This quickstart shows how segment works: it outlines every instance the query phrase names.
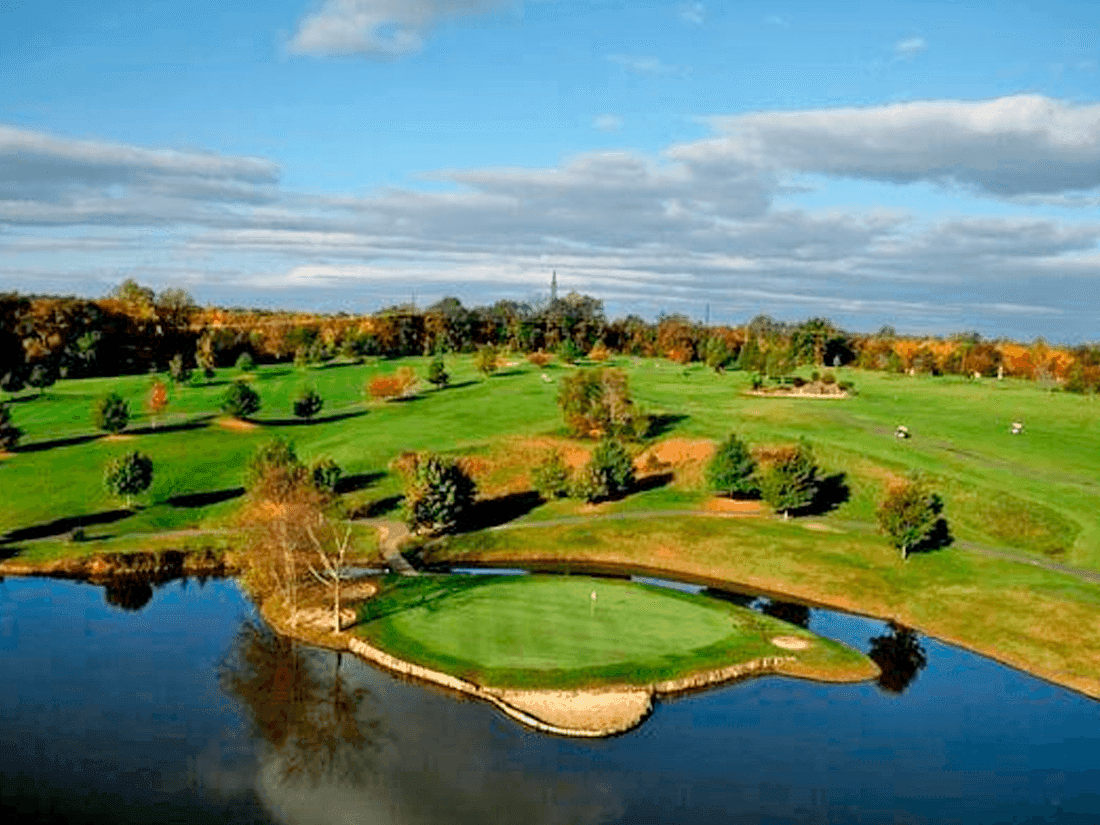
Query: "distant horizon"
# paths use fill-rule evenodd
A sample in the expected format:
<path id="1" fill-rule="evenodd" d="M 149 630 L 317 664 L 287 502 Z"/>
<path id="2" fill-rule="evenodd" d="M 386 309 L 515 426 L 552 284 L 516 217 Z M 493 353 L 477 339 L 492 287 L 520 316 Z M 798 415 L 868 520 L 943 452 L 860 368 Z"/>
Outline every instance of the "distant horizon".
<path id="1" fill-rule="evenodd" d="M 985 0 L 947 6 L 922 3 L 639 0 L 278 0 L 264 5 L 177 0 L 173 4 L 0 2 L 0 132 L 0 290 L 98 296 L 128 277 L 159 289 L 177 285 L 208 303 L 276 305 L 318 312 L 368 312 L 414 291 L 427 302 L 456 291 L 468 305 L 531 299 L 556 269 L 560 288 L 601 296 L 610 313 L 654 318 L 662 311 L 726 322 L 765 313 L 782 320 L 826 316 L 845 329 L 897 328 L 928 336 L 973 329 L 986 337 L 1082 341 L 1100 338 L 1095 302 L 1100 280 L 1100 5 L 1051 0 L 1040 9 Z"/>

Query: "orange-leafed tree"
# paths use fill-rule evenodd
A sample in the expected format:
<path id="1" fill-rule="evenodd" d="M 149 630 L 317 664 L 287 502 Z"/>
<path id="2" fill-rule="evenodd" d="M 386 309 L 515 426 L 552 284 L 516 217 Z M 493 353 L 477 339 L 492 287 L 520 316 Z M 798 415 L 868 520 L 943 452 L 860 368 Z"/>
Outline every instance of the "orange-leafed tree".
<path id="1" fill-rule="evenodd" d="M 157 379 L 153 383 L 146 400 L 146 405 L 151 417 L 151 425 L 155 429 L 158 417 L 168 404 L 169 399 L 167 389 L 163 382 Z"/>

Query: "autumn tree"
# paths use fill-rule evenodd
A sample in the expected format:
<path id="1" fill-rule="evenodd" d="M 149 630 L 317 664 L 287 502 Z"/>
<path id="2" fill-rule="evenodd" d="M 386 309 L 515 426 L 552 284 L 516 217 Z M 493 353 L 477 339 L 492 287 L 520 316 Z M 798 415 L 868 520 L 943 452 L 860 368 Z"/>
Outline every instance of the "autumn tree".
<path id="1" fill-rule="evenodd" d="M 818 470 L 808 441 L 800 439 L 799 444 L 758 450 L 756 456 L 759 469 L 756 475 L 757 483 L 762 497 L 773 509 L 782 513 L 785 520 L 789 517 L 789 512 L 811 504 L 816 496 L 820 483 L 817 474 Z"/>
<path id="2" fill-rule="evenodd" d="M 164 410 L 168 403 L 168 395 L 166 385 L 158 379 L 154 381 L 146 399 L 146 406 L 151 416 L 151 425 L 155 429 L 158 415 Z"/>
<path id="3" fill-rule="evenodd" d="M 565 422 L 573 434 L 580 437 L 595 435 L 622 437 L 633 437 L 637 431 L 640 417 L 633 406 L 626 374 L 620 368 L 600 367 L 593 369 L 581 369 L 571 373 L 563 378 L 559 386 L 558 400 Z"/>

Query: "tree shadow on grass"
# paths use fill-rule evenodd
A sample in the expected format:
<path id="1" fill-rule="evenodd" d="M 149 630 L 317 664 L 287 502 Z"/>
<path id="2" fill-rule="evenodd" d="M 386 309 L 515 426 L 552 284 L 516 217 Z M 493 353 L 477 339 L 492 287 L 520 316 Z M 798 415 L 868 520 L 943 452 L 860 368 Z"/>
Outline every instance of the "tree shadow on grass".
<path id="1" fill-rule="evenodd" d="M 347 514 L 349 519 L 379 518 L 392 513 L 400 507 L 404 497 L 400 495 L 392 495 L 358 507 Z"/>
<path id="2" fill-rule="evenodd" d="M 207 427 L 210 422 L 216 417 L 212 414 L 208 414 L 199 417 L 190 421 L 171 425 L 154 427 L 150 425 L 129 430 L 124 434 L 141 435 L 169 434 L 169 433 L 190 431 Z"/>
<path id="3" fill-rule="evenodd" d="M 804 507 L 791 511 L 791 515 L 800 516 L 820 516 L 835 510 L 850 499 L 850 489 L 846 481 L 846 475 L 843 471 L 821 479 L 817 492 L 812 502 Z"/>
<path id="4" fill-rule="evenodd" d="M 26 453 L 42 451 L 49 449 L 81 445 L 100 438 L 103 434 L 97 433 L 50 440 L 21 445 L 14 448 L 13 452 L 20 453 Z"/>
<path id="5" fill-rule="evenodd" d="M 931 531 L 927 537 L 909 549 L 908 554 L 933 552 L 950 546 L 954 541 L 954 537 L 951 533 L 947 520 L 941 517 L 935 522 Z"/>
<path id="6" fill-rule="evenodd" d="M 11 544 L 19 542 L 66 534 L 75 529 L 96 525 L 116 522 L 132 515 L 133 511 L 126 509 L 117 509 L 91 514 L 61 518 L 48 523 L 17 529 L 0 536 L 0 546 Z"/>
<path id="7" fill-rule="evenodd" d="M 469 380 L 461 382 L 448 384 L 446 389 L 459 389 L 475 385 L 483 384 L 485 382 L 474 380 Z"/>
<path id="8" fill-rule="evenodd" d="M 477 501 L 468 512 L 459 532 L 472 532 L 504 524 L 522 516 L 543 503 L 543 499 L 536 491 L 523 491 L 483 500 Z"/>
<path id="9" fill-rule="evenodd" d="M 336 493 L 345 493 L 357 491 L 372 485 L 384 477 L 386 473 L 380 472 L 370 472 L 351 475 L 341 478 L 336 485 Z"/>
<path id="10" fill-rule="evenodd" d="M 649 425 L 644 438 L 657 438 L 666 434 L 679 424 L 687 419 L 690 416 L 678 414 L 655 414 L 650 417 Z"/>
<path id="11" fill-rule="evenodd" d="M 435 612 L 446 607 L 445 602 L 449 598 L 487 585 L 500 578 L 490 575 L 478 576 L 454 575 L 443 577 L 433 577 L 429 585 L 422 580 L 409 579 L 399 582 L 396 588 L 401 595 L 395 598 L 386 599 L 383 591 L 382 598 L 374 597 L 363 604 L 362 624 L 366 624 L 375 620 L 385 618 L 415 608 L 422 608 L 429 612 Z"/>
<path id="12" fill-rule="evenodd" d="M 498 370 L 491 374 L 497 377 L 508 377 L 522 374 L 526 371 L 512 368 L 510 369 Z"/>
<path id="13" fill-rule="evenodd" d="M 267 426 L 300 426 L 313 424 L 317 425 L 342 421 L 363 416 L 368 414 L 368 410 L 360 409 L 308 419 L 301 418 L 267 419 L 256 422 Z"/>
<path id="14" fill-rule="evenodd" d="M 666 472 L 647 475 L 638 478 L 632 492 L 645 492 L 663 487 L 670 483 L 674 477 L 673 472 Z"/>
<path id="15" fill-rule="evenodd" d="M 239 497 L 244 493 L 244 487 L 237 487 L 220 490 L 172 496 L 168 498 L 167 502 L 170 506 L 180 508 L 191 508 L 208 506 Z"/>

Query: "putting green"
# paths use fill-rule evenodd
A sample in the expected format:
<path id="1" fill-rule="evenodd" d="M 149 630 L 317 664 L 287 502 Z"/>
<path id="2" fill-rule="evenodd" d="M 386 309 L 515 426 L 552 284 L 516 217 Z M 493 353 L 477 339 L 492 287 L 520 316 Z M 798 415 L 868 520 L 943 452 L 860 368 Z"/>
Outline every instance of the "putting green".
<path id="1" fill-rule="evenodd" d="M 394 582 L 363 608 L 361 634 L 386 652 L 411 662 L 496 686 L 561 687 L 617 682 L 638 684 L 677 677 L 697 671 L 785 653 L 769 641 L 778 634 L 798 635 L 812 641 L 810 656 L 816 658 L 826 649 L 845 658 L 863 659 L 859 654 L 782 622 L 712 598 L 618 580 L 592 578 L 532 575 L 516 577 L 476 576 L 425 577 Z"/>

